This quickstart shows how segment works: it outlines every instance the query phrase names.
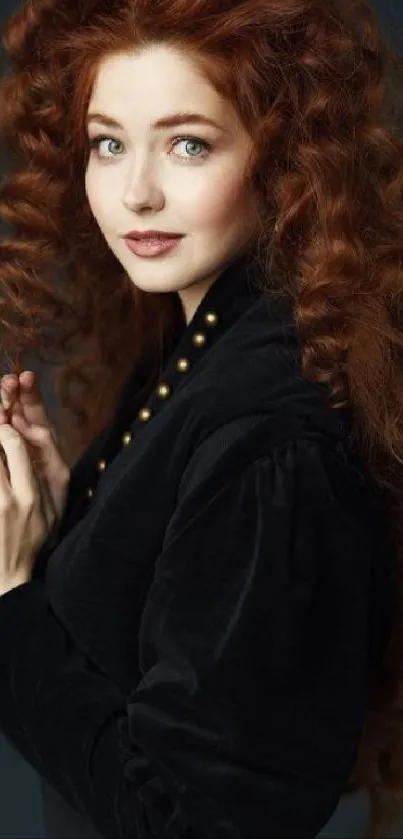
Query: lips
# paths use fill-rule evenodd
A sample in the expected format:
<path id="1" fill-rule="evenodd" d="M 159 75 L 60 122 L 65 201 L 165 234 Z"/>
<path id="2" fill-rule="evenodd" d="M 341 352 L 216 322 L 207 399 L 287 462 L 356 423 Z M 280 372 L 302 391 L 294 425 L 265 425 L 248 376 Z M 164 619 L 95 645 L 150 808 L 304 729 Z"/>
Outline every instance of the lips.
<path id="1" fill-rule="evenodd" d="M 157 257 L 169 252 L 176 247 L 179 241 L 183 237 L 179 236 L 172 236 L 169 238 L 153 238 L 145 237 L 139 238 L 129 237 L 125 237 L 126 244 L 131 251 L 139 257 Z"/>
<path id="2" fill-rule="evenodd" d="M 124 237 L 124 238 L 132 240 L 141 241 L 165 241 L 170 239 L 174 239 L 181 238 L 182 234 L 178 234 L 158 232 L 149 232 L 151 233 L 137 234 L 132 233 Z"/>

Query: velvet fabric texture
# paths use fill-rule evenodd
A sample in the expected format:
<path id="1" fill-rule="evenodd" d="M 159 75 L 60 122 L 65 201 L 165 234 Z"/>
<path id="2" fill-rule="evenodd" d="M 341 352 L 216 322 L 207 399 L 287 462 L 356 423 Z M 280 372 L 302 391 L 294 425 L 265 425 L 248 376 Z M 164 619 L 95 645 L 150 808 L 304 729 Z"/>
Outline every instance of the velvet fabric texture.
<path id="1" fill-rule="evenodd" d="M 155 392 L 137 405 L 138 371 L 128 379 L 112 422 L 97 436 L 73 468 L 67 505 L 56 546 L 44 546 L 38 555 L 33 579 L 0 597 L 0 726 L 8 740 L 66 802 L 105 837 L 139 839 L 313 839 L 330 818 L 344 790 L 354 761 L 371 680 L 388 636 L 394 606 L 392 561 L 382 506 L 349 439 L 350 413 L 325 406 L 325 388 L 302 378 L 300 352 L 289 302 L 263 291 L 255 281 L 260 270 L 240 260 L 225 269 L 205 296 L 190 323 L 168 348 L 162 381 L 171 385 L 171 397 L 162 401 Z M 137 418 L 137 411 L 147 405 L 153 414 L 146 424 Z M 180 357 L 189 359 L 189 371 L 180 373 L 175 364 Z M 131 429 L 133 442 L 122 447 L 121 433 Z M 194 345 L 195 332 L 205 333 L 205 345 Z M 104 473 L 96 469 L 100 457 L 109 463 Z"/>

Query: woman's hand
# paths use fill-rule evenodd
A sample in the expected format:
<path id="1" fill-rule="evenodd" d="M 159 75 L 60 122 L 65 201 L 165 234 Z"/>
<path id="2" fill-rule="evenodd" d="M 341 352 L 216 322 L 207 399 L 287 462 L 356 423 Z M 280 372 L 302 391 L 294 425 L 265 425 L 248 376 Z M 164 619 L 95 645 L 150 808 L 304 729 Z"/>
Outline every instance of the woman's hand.
<path id="1" fill-rule="evenodd" d="M 19 585 L 30 580 L 35 562 L 36 554 L 49 535 L 49 524 L 45 515 L 37 479 L 33 470 L 27 447 L 21 435 L 7 423 L 0 426 L 0 443 L 2 455 L 0 459 L 0 596 Z"/>
<path id="2" fill-rule="evenodd" d="M 0 408 L 0 427 L 8 422 L 24 439 L 34 472 L 39 484 L 44 512 L 50 527 L 61 519 L 66 504 L 70 474 L 70 470 L 59 452 L 56 432 L 49 420 L 37 385 L 35 373 L 31 371 L 24 371 L 18 376 L 14 374 L 3 376 L 0 382 L 0 398 L 4 409 Z"/>

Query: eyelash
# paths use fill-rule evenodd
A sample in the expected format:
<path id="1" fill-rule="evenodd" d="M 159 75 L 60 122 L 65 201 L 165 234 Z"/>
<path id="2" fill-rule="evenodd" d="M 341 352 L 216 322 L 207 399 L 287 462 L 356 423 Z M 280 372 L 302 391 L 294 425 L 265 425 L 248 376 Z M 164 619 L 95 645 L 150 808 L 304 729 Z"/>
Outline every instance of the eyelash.
<path id="1" fill-rule="evenodd" d="M 105 135 L 98 135 L 89 141 L 89 146 L 90 152 L 95 151 L 99 159 L 102 160 L 112 159 L 120 155 L 112 155 L 112 157 L 102 157 L 99 153 L 99 144 L 105 140 L 112 140 L 119 143 L 115 138 Z M 191 141 L 204 146 L 206 152 L 209 153 L 212 148 L 211 144 L 206 141 L 194 136 L 187 135 L 174 138 L 173 144 L 180 142 Z M 205 159 L 206 153 L 195 157 L 190 156 L 181 158 L 184 162 L 188 163 L 196 160 Z"/>

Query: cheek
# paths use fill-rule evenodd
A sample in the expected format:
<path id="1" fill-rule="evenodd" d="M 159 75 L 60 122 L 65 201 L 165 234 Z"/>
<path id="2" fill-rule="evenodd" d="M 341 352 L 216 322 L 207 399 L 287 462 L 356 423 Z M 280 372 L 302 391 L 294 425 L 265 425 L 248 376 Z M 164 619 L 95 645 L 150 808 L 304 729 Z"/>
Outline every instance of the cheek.
<path id="1" fill-rule="evenodd" d="M 92 214 L 101 226 L 107 221 L 108 213 L 108 202 L 104 201 L 107 194 L 111 198 L 111 192 L 102 184 L 102 179 L 93 177 L 90 170 L 85 174 L 85 190 L 87 198 Z"/>
<path id="2" fill-rule="evenodd" d="M 95 213 L 96 204 L 96 200 L 93 179 L 92 180 L 91 175 L 87 170 L 85 174 L 85 191 L 88 203 L 93 213 Z"/>
<path id="3" fill-rule="evenodd" d="M 250 206 L 251 198 L 241 173 L 237 172 L 226 176 L 218 175 L 211 179 L 206 179 L 192 195 L 192 207 L 189 206 L 189 193 L 184 195 L 184 209 L 187 214 L 187 218 L 199 227 L 208 229 L 213 227 L 217 229 L 227 227 L 229 223 L 233 224 L 235 220 L 233 209 L 237 208 L 236 216 L 241 215 L 245 218 L 245 211 Z"/>

